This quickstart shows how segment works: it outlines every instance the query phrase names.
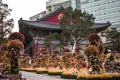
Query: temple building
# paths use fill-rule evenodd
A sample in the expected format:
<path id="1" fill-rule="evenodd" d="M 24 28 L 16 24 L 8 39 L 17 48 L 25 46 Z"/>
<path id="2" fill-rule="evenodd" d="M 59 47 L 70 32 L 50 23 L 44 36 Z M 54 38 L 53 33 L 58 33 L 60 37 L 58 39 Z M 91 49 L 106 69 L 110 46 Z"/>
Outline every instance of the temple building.
<path id="1" fill-rule="evenodd" d="M 41 49 L 44 47 L 46 47 L 44 41 L 46 36 L 50 34 L 55 32 L 60 33 L 61 33 L 62 29 L 60 28 L 59 21 L 60 18 L 62 13 L 63 13 L 64 9 L 62 6 L 60 7 L 53 12 L 52 12 L 47 15 L 46 15 L 39 19 L 34 21 L 27 20 L 23 20 L 22 18 L 18 21 L 19 27 L 19 32 L 20 32 L 25 35 L 25 53 L 29 53 L 30 55 L 37 54 L 41 54 Z M 99 32 L 106 29 L 107 28 L 111 25 L 108 21 L 107 23 L 96 23 L 92 26 L 90 27 L 96 29 L 97 32 Z M 47 52 L 52 53 L 54 49 L 55 45 L 59 43 L 59 41 L 54 41 L 56 40 L 52 41 L 51 40 L 51 45 L 48 49 L 47 47 Z M 62 51 L 62 48 L 59 48 L 60 51 Z"/>

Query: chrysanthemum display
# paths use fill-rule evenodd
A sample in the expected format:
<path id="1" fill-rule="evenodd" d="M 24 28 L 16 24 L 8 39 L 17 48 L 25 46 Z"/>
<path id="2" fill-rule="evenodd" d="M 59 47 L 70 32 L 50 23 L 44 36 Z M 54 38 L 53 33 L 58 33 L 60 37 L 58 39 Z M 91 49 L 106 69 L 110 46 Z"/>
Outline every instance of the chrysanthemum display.
<path id="1" fill-rule="evenodd" d="M 54 50 L 54 54 L 59 54 L 59 51 L 58 50 Z"/>
<path id="2" fill-rule="evenodd" d="M 9 40 L 13 40 L 17 39 L 23 42 L 25 39 L 24 35 L 22 33 L 18 32 L 16 32 L 12 33 L 9 37 Z"/>
<path id="3" fill-rule="evenodd" d="M 101 73 L 101 67 L 102 69 L 101 65 L 101 61 L 99 56 L 98 49 L 94 46 L 88 46 L 85 50 L 85 54 L 87 57 L 88 67 L 91 75 L 92 74 L 96 74 Z"/>
<path id="4" fill-rule="evenodd" d="M 78 51 L 81 50 L 81 46 L 80 45 L 76 47 L 75 50 L 76 52 L 80 52 Z"/>
<path id="5" fill-rule="evenodd" d="M 64 48 L 64 52 L 69 52 L 71 51 L 67 48 Z"/>
<path id="6" fill-rule="evenodd" d="M 10 74 L 19 74 L 19 68 L 18 63 L 19 53 L 20 49 L 24 48 L 23 43 L 19 40 L 12 40 L 10 41 L 9 41 L 7 45 L 7 49 L 9 54 L 10 64 Z"/>
<path id="7" fill-rule="evenodd" d="M 25 47 L 24 46 L 22 42 L 18 40 L 10 40 L 12 41 L 8 42 L 7 47 L 8 50 L 11 50 L 13 48 L 17 48 L 21 49 Z"/>
<path id="8" fill-rule="evenodd" d="M 88 36 L 88 39 L 89 41 L 100 40 L 100 37 L 95 33 L 91 34 Z"/>

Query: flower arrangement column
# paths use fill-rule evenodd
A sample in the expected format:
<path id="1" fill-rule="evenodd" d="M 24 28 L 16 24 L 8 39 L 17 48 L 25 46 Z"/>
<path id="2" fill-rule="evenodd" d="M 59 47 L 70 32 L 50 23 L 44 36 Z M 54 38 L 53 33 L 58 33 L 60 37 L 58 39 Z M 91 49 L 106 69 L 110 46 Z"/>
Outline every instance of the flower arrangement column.
<path id="1" fill-rule="evenodd" d="M 9 54 L 10 64 L 10 74 L 19 74 L 19 68 L 18 64 L 19 52 L 22 47 L 23 49 L 23 45 L 22 42 L 21 42 L 18 40 L 13 40 L 9 41 L 9 42 L 7 46 Z"/>
<path id="2" fill-rule="evenodd" d="M 10 66 L 10 74 L 19 74 L 19 67 L 18 63 L 20 62 L 18 62 L 19 54 L 20 50 L 24 48 L 23 42 L 25 39 L 24 35 L 18 32 L 13 32 L 15 33 L 10 34 L 9 39 L 9 41 L 7 45 L 7 49 L 9 54 Z"/>

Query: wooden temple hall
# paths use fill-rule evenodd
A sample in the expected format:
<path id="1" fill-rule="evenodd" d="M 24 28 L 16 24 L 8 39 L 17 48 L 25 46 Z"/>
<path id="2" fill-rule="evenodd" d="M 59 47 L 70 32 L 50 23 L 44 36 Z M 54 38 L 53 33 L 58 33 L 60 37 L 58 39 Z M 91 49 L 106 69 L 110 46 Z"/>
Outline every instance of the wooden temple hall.
<path id="1" fill-rule="evenodd" d="M 62 31 L 59 25 L 59 18 L 62 13 L 63 13 L 64 9 L 63 7 L 59 7 L 59 8 L 55 10 L 56 11 L 50 13 L 39 19 L 34 21 L 27 20 L 23 20 L 22 18 L 18 21 L 19 27 L 19 33 L 20 31 L 23 35 L 24 33 L 25 39 L 25 49 L 24 53 L 27 53 L 31 55 L 36 54 L 41 54 L 41 48 L 46 47 L 44 41 L 46 36 L 50 34 L 55 32 L 60 33 Z M 106 23 L 96 23 L 90 28 L 94 28 L 99 32 L 103 30 L 104 30 L 110 26 L 110 23 L 108 22 Z M 51 41 L 51 46 L 45 50 L 47 50 L 47 52 L 52 53 L 54 49 L 55 45 L 59 43 L 59 41 Z M 62 48 L 59 48 L 60 51 L 62 51 Z"/>

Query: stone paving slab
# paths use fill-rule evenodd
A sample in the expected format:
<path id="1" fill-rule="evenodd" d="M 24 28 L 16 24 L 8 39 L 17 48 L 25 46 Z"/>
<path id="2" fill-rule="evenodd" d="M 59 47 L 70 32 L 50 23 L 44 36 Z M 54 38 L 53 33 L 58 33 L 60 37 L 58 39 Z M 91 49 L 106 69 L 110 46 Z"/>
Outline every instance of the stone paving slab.
<path id="1" fill-rule="evenodd" d="M 74 79 L 63 79 L 59 77 L 61 76 L 52 76 L 45 74 L 37 74 L 34 72 L 29 72 L 21 71 L 22 75 L 22 77 L 27 79 L 28 80 L 76 80 Z"/>

